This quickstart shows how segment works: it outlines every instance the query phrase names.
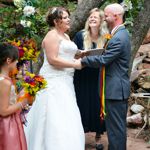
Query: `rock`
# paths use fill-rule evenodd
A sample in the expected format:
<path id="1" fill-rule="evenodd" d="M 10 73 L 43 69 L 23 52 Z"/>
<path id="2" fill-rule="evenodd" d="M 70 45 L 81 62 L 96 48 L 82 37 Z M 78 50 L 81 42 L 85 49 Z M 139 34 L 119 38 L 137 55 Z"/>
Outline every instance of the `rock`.
<path id="1" fill-rule="evenodd" d="M 150 62 L 149 64 L 147 63 L 143 63 L 143 69 L 150 69 Z"/>
<path id="2" fill-rule="evenodd" d="M 140 52 L 140 56 L 142 54 L 146 54 L 147 55 L 149 53 L 150 49 L 150 43 L 148 44 L 141 45 L 138 51 L 139 54 Z"/>
<path id="3" fill-rule="evenodd" d="M 134 59 L 132 67 L 132 71 L 137 70 L 138 65 L 141 63 L 146 56 L 145 53 L 144 55 L 137 57 Z"/>
<path id="4" fill-rule="evenodd" d="M 135 81 L 142 73 L 146 71 L 146 69 L 143 69 L 143 66 L 142 67 L 142 69 L 138 70 L 134 70 L 131 72 L 130 79 L 131 82 Z M 141 66 L 141 65 L 140 64 L 140 66 Z M 138 68 L 139 68 L 139 67 L 138 66 Z"/>
<path id="5" fill-rule="evenodd" d="M 149 118 L 147 118 L 148 115 L 146 113 L 144 117 L 144 122 L 148 122 L 148 124 L 150 125 L 150 115 L 149 115 Z M 149 122 L 148 122 L 149 121 Z"/>
<path id="6" fill-rule="evenodd" d="M 147 70 L 148 72 L 148 69 L 150 73 L 150 64 L 146 63 L 142 63 L 138 65 L 137 70 Z"/>
<path id="7" fill-rule="evenodd" d="M 148 52 L 147 57 L 150 58 L 150 52 Z"/>
<path id="8" fill-rule="evenodd" d="M 131 111 L 137 114 L 138 113 L 142 112 L 144 109 L 145 108 L 141 105 L 137 104 L 133 104 L 130 109 Z"/>
<path id="9" fill-rule="evenodd" d="M 142 86 L 142 88 L 149 90 L 150 93 L 150 82 L 145 82 Z"/>
<path id="10" fill-rule="evenodd" d="M 139 114 L 135 114 L 131 116 L 127 117 L 127 123 L 134 124 L 136 125 L 137 123 L 137 125 L 142 124 L 142 118 L 141 113 L 137 113 Z"/>
<path id="11" fill-rule="evenodd" d="M 148 90 L 150 93 L 150 76 L 148 75 L 149 76 L 142 74 L 144 75 L 141 75 L 138 79 L 138 85 L 142 88 Z"/>
<path id="12" fill-rule="evenodd" d="M 137 70 L 143 70 L 144 68 L 143 69 L 143 64 L 142 63 L 138 65 Z"/>
<path id="13" fill-rule="evenodd" d="M 150 43 L 150 28 L 149 30 L 144 40 L 143 39 L 143 44 L 145 44 Z"/>
<path id="14" fill-rule="evenodd" d="M 140 88 L 136 91 L 139 93 L 145 93 L 148 92 L 144 89 Z"/>

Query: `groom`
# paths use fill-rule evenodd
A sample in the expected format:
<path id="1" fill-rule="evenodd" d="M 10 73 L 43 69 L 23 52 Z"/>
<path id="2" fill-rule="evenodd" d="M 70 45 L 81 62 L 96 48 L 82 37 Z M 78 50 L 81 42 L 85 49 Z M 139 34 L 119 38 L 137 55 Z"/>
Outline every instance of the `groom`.
<path id="1" fill-rule="evenodd" d="M 104 54 L 100 56 L 89 56 L 85 57 L 81 60 L 76 60 L 76 64 L 78 68 L 87 66 L 90 67 L 100 67 L 103 65 L 105 66 L 106 74 L 105 76 L 106 80 L 105 98 L 106 108 L 106 128 L 108 136 L 108 141 L 109 143 L 108 150 L 126 150 L 126 123 L 127 107 L 128 103 L 127 103 L 129 95 L 130 95 L 130 85 L 128 73 L 131 47 L 128 33 L 123 24 L 123 20 L 124 10 L 120 4 L 115 3 L 109 5 L 104 9 L 105 19 L 111 32 L 111 34 L 112 38 L 111 38 L 106 46 L 106 50 Z"/>

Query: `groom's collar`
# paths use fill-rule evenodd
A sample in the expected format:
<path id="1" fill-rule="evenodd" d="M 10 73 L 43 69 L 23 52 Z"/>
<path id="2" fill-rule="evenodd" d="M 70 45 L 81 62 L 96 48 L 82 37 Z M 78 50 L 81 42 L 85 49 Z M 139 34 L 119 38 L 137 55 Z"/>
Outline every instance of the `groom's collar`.
<path id="1" fill-rule="evenodd" d="M 124 26 L 124 24 L 120 24 L 122 25 L 119 25 L 113 28 L 111 32 L 111 35 L 114 35 L 118 30 L 119 29 Z"/>

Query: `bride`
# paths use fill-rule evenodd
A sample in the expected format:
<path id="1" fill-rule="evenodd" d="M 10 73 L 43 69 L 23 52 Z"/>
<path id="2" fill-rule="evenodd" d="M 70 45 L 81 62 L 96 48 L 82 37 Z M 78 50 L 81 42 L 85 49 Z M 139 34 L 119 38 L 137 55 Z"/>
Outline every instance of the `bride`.
<path id="1" fill-rule="evenodd" d="M 77 46 L 71 41 L 70 42 L 69 36 L 65 33 L 70 27 L 69 11 L 64 8 L 60 7 L 56 7 L 48 11 L 47 22 L 50 27 L 55 27 L 49 31 L 43 40 L 42 45 L 44 52 L 44 62 L 42 67 L 40 70 L 40 74 L 46 79 L 48 83 L 47 88 L 43 90 L 38 93 L 30 111 L 27 116 L 27 127 L 25 127 L 25 132 L 28 146 L 28 150 L 84 150 L 85 140 L 80 114 L 76 101 L 73 82 L 74 68 L 78 69 L 75 64 L 73 60 L 75 54 L 77 50 Z"/>

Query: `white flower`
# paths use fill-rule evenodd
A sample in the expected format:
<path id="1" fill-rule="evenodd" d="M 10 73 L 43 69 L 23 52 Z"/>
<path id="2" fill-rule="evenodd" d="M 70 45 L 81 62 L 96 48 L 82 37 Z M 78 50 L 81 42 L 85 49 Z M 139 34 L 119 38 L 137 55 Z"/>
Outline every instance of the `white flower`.
<path id="1" fill-rule="evenodd" d="M 19 8 L 23 8 L 21 7 L 25 6 L 26 3 L 25 0 L 14 0 L 14 5 Z"/>
<path id="2" fill-rule="evenodd" d="M 21 20 L 20 23 L 22 26 L 26 27 L 26 20 Z"/>
<path id="3" fill-rule="evenodd" d="M 24 15 L 29 17 L 30 15 L 34 15 L 35 12 L 35 8 L 31 6 L 25 6 L 23 10 L 24 14 Z"/>
<path id="4" fill-rule="evenodd" d="M 28 28 L 29 27 L 30 27 L 32 23 L 30 22 L 32 21 L 27 21 L 26 23 Z"/>
<path id="5" fill-rule="evenodd" d="M 132 6 L 132 2 L 129 0 L 124 0 L 121 4 L 125 11 L 128 11 L 132 9 L 133 7 Z"/>
<path id="6" fill-rule="evenodd" d="M 30 27 L 32 23 L 30 22 L 32 21 L 21 20 L 20 23 L 23 27 Z"/>

